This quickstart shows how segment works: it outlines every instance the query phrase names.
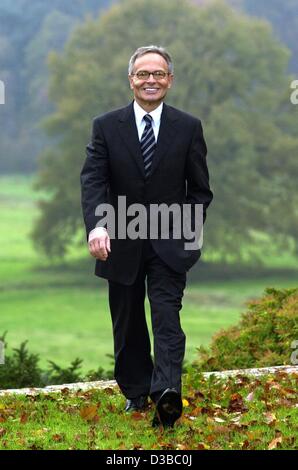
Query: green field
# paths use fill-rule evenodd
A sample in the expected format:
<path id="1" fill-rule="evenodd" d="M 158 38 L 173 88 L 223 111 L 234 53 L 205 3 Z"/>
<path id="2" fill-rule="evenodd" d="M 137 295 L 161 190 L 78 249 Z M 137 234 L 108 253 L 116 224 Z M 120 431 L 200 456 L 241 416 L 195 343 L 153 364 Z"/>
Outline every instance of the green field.
<path id="1" fill-rule="evenodd" d="M 45 255 L 36 252 L 28 236 L 32 227 L 32 223 L 37 214 L 36 201 L 38 195 L 31 190 L 32 178 L 20 176 L 10 177 L 0 177 L 0 303 L 1 307 L 0 332 L 8 331 L 7 340 L 10 348 L 18 346 L 22 341 L 29 340 L 29 350 L 40 355 L 41 365 L 45 366 L 47 360 L 52 360 L 63 366 L 68 365 L 76 356 L 84 359 L 83 372 L 99 367 L 110 368 L 110 359 L 105 355 L 113 352 L 111 323 L 109 314 L 106 281 L 96 278 L 93 273 L 94 264 L 85 245 L 75 246 L 65 260 L 51 264 Z M 208 344 L 213 334 L 221 328 L 235 323 L 245 308 L 245 301 L 260 295 L 266 286 L 285 287 L 293 287 L 298 285 L 298 271 L 285 274 L 286 268 L 295 266 L 297 260 L 285 253 L 282 261 L 276 258 L 267 261 L 267 265 L 280 266 L 280 275 L 277 268 L 270 274 L 243 279 L 236 275 L 225 280 L 225 274 L 215 273 L 196 283 L 190 283 L 186 290 L 181 317 L 182 325 L 187 337 L 187 347 L 186 360 L 191 361 L 195 356 L 197 346 Z M 200 262 L 195 271 L 200 272 Z"/>

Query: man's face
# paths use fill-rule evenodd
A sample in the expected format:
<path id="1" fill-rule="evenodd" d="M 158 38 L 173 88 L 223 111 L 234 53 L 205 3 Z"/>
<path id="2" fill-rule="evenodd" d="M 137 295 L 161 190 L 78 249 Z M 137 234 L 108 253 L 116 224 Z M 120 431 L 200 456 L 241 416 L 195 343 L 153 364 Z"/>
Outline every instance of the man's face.
<path id="1" fill-rule="evenodd" d="M 132 75 L 129 76 L 130 86 L 134 93 L 135 100 L 137 101 L 140 106 L 155 109 L 162 102 L 173 82 L 173 75 L 168 75 L 168 65 L 165 59 L 161 55 L 154 53 L 147 53 L 136 60 L 133 68 Z M 150 72 L 155 72 L 160 71 L 166 74 L 164 78 L 155 78 L 152 74 L 147 78 L 139 78 L 136 74 L 143 71 Z"/>

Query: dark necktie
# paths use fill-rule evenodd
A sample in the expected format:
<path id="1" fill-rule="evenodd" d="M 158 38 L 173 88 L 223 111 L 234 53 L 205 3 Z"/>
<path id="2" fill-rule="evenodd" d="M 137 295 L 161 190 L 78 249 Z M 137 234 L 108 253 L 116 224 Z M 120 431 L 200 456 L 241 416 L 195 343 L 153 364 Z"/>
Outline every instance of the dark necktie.
<path id="1" fill-rule="evenodd" d="M 141 149 L 144 161 L 145 176 L 146 178 L 149 176 L 152 162 L 152 158 L 156 147 L 155 137 L 154 132 L 152 126 L 152 118 L 148 113 L 144 118 L 146 125 L 141 138 Z"/>

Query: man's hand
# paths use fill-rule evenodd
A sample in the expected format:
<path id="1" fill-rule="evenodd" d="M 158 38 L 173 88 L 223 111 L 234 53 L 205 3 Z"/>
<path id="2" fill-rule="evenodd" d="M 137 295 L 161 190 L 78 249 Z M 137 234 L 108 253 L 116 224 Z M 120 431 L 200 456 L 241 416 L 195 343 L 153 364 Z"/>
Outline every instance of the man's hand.
<path id="1" fill-rule="evenodd" d="M 88 244 L 90 254 L 97 259 L 104 261 L 108 258 L 108 254 L 111 252 L 110 243 L 110 239 L 108 233 L 105 228 L 101 227 L 97 227 L 89 233 Z"/>

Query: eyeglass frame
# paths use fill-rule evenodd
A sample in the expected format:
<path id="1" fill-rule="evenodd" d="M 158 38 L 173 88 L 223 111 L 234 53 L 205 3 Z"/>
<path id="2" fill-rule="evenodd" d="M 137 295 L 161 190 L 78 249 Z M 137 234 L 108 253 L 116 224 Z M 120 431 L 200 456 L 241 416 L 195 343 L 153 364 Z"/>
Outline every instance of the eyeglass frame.
<path id="1" fill-rule="evenodd" d="M 140 71 L 135 73 L 131 73 L 130 76 L 137 76 L 138 79 L 142 81 L 142 78 L 140 78 L 137 75 L 140 72 L 145 72 L 149 74 L 149 75 L 147 78 L 143 78 L 143 79 L 143 80 L 148 80 L 152 74 L 152 77 L 156 80 L 161 80 L 167 78 L 165 77 L 173 74 L 170 72 L 166 72 L 162 70 L 157 70 L 153 72 L 151 72 L 144 70 L 145 71 L 141 70 Z M 163 77 L 154 77 L 154 74 L 158 72 L 162 72 L 166 75 Z"/>

